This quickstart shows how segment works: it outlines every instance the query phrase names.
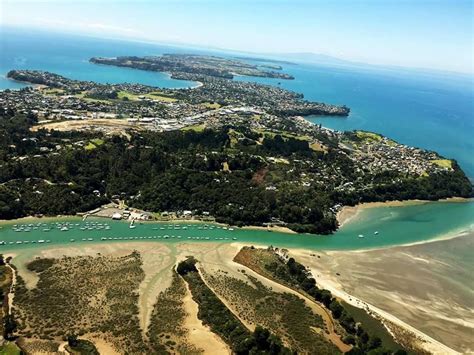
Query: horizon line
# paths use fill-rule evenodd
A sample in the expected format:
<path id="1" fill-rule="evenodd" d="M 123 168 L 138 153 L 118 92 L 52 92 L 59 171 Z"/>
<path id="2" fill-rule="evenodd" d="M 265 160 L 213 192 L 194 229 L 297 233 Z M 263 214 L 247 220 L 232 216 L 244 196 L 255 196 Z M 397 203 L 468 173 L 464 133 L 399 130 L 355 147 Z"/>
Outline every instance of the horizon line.
<path id="1" fill-rule="evenodd" d="M 104 40 L 112 40 L 125 42 L 151 44 L 152 45 L 163 45 L 173 47 L 181 47 L 193 49 L 207 50 L 225 53 L 237 53 L 264 57 L 258 59 L 277 59 L 291 61 L 309 64 L 316 64 L 343 67 L 353 67 L 376 70 L 397 70 L 414 71 L 427 74 L 452 75 L 467 77 L 474 79 L 474 67 L 472 71 L 461 71 L 429 67 L 409 66 L 363 62 L 355 60 L 347 59 L 324 53 L 319 53 L 307 51 L 279 52 L 261 52 L 249 51 L 233 48 L 199 44 L 187 42 L 143 38 L 135 37 L 122 36 L 118 34 L 109 33 L 103 35 L 96 33 L 87 32 L 36 26 L 26 26 L 4 23 L 0 23 L 0 28 L 19 30 L 38 30 L 49 33 L 60 34 L 65 34 L 82 37 Z M 323 56 L 329 59 L 328 61 L 322 62 L 315 59 L 313 60 L 298 58 L 289 58 L 284 56 L 298 56 L 296 55 Z"/>

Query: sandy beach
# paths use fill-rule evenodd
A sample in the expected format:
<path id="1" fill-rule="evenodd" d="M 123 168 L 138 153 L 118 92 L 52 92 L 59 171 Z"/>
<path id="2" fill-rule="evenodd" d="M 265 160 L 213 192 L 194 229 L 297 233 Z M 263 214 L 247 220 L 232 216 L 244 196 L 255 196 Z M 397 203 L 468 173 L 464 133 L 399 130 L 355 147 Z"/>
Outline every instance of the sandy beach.
<path id="1" fill-rule="evenodd" d="M 309 267 L 319 284 L 350 304 L 360 307 L 367 308 L 384 319 L 416 334 L 424 348 L 435 354 L 473 353 L 474 347 L 472 336 L 474 329 L 474 290 L 471 276 L 474 271 L 474 261 L 469 251 L 474 247 L 474 233 L 470 232 L 455 238 L 414 245 L 364 251 L 342 252 L 318 252 L 319 258 L 304 250 L 292 250 L 291 253 Z"/>
<path id="2" fill-rule="evenodd" d="M 474 310 L 472 280 L 470 273 L 474 272 L 472 258 L 467 251 L 474 247 L 474 233 L 451 239 L 415 245 L 365 251 L 317 252 L 318 258 L 314 256 L 315 251 L 291 250 L 291 254 L 310 268 L 318 283 L 338 297 L 355 306 L 369 309 L 375 314 L 416 335 L 424 348 L 436 354 L 468 353 L 474 350 L 470 336 L 474 330 Z M 25 263 L 37 256 L 52 257 L 83 255 L 125 255 L 136 249 L 142 254 L 145 278 L 139 288 L 139 316 L 142 329 L 147 328 L 152 308 L 158 294 L 169 286 L 172 266 L 179 260 L 189 255 L 195 255 L 204 271 L 212 273 L 219 269 L 240 278 L 239 267 L 232 260 L 242 245 L 238 243 L 212 243 L 206 244 L 194 243 L 182 243 L 174 245 L 129 242 L 120 244 L 58 247 L 44 250 L 31 250 L 14 255 L 14 262 L 29 288 L 35 286 L 38 277 L 24 268 Z M 197 333 L 206 334 L 205 330 L 189 320 Z M 216 342 L 215 338 L 208 338 L 208 342 Z"/>
<path id="3" fill-rule="evenodd" d="M 395 201 L 377 202 L 371 202 L 363 203 L 353 206 L 343 206 L 341 210 L 337 214 L 337 219 L 340 227 L 352 220 L 356 219 L 358 215 L 362 210 L 370 208 L 387 207 L 400 207 L 416 205 L 435 202 L 457 202 L 461 203 L 473 201 L 473 198 L 470 199 L 458 197 L 453 197 L 451 198 L 443 199 L 438 201 L 418 200 Z"/>
<path id="4" fill-rule="evenodd" d="M 268 227 L 262 226 L 244 226 L 240 228 L 242 229 L 253 230 L 261 230 L 271 232 L 275 232 L 292 234 L 296 234 L 296 232 L 286 227 L 280 226 L 266 226 Z"/>

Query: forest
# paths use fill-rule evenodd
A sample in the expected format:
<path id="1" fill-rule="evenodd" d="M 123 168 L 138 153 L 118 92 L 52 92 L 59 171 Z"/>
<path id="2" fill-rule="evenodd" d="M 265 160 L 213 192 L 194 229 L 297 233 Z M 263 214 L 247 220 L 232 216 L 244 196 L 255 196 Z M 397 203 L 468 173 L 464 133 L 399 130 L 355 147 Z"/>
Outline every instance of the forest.
<path id="1" fill-rule="evenodd" d="M 97 132 L 30 131 L 30 127 L 37 121 L 35 116 L 6 111 L 0 119 L 0 219 L 11 219 L 31 215 L 69 215 L 90 210 L 116 199 L 125 200 L 128 206 L 155 212 L 191 210 L 198 215 L 205 211 L 215 217 L 217 221 L 234 225 L 261 225 L 265 223 L 281 223 L 298 232 L 325 234 L 335 231 L 338 226 L 332 207 L 337 204 L 352 205 L 360 202 L 411 199 L 436 199 L 454 196 L 472 196 L 472 186 L 460 168 L 456 166 L 454 172 L 441 173 L 419 178 L 403 177 L 395 181 L 390 172 L 374 177 L 363 177 L 371 187 L 355 190 L 343 190 L 336 188 L 340 179 L 365 181 L 352 169 L 352 162 L 334 148 L 325 153 L 310 149 L 307 141 L 279 135 L 264 135 L 262 144 L 248 144 L 262 133 L 250 131 L 244 127 L 223 127 L 217 130 L 153 132 L 131 133 L 130 137 L 105 135 Z M 305 186 L 300 176 L 317 176 L 323 174 L 321 182 Z M 322 167 L 338 167 L 338 177 L 324 171 Z M 235 140 L 236 131 L 242 138 Z"/>

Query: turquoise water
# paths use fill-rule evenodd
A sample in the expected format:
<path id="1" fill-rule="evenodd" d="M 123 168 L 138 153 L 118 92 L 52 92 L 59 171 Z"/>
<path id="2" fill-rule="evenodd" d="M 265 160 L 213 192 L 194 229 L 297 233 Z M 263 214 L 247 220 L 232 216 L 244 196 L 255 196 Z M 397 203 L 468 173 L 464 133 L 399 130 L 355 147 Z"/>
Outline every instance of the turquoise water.
<path id="1" fill-rule="evenodd" d="M 103 56 L 108 57 L 126 55 L 159 55 L 165 53 L 186 51 L 179 48 L 138 43 L 123 42 L 112 40 L 103 40 L 42 32 L 33 33 L 26 31 L 4 29 L 0 34 L 0 50 L 1 54 L 0 63 L 0 89 L 24 87 L 26 85 L 6 79 L 5 76 L 8 71 L 14 69 L 32 69 L 50 71 L 73 79 L 93 81 L 101 83 L 140 83 L 154 86 L 172 88 L 184 88 L 197 86 L 194 82 L 170 79 L 168 74 L 155 72 L 148 72 L 126 68 L 96 65 L 88 62 L 92 56 Z"/>
<path id="2" fill-rule="evenodd" d="M 341 130 L 363 129 L 381 133 L 405 144 L 438 151 L 447 157 L 457 159 L 469 177 L 474 178 L 474 90 L 472 76 L 374 68 L 321 66 L 305 64 L 283 65 L 285 71 L 293 75 L 296 80 L 239 77 L 235 80 L 248 80 L 276 85 L 280 82 L 282 87 L 302 93 L 308 99 L 336 104 L 345 104 L 352 109 L 349 118 L 313 117 L 308 119 L 331 128 Z M 196 83 L 169 79 L 168 74 L 90 64 L 88 60 L 91 56 L 156 55 L 166 53 L 186 53 L 216 54 L 229 56 L 233 54 L 170 46 L 111 40 L 104 40 L 43 32 L 30 32 L 2 28 L 0 34 L 0 84 L 0 89 L 21 87 L 25 85 L 5 79 L 4 75 L 11 69 L 36 69 L 52 71 L 74 79 L 95 81 L 103 83 L 135 82 L 162 87 L 176 88 L 193 87 Z"/>
<path id="3" fill-rule="evenodd" d="M 242 242 L 248 244 L 255 243 L 282 247 L 321 250 L 349 250 L 373 248 L 418 242 L 449 234 L 473 230 L 474 203 L 451 203 L 443 202 L 399 207 L 370 208 L 362 210 L 355 220 L 346 224 L 336 234 L 327 236 L 290 234 L 258 230 L 238 229 L 231 230 L 210 224 L 182 223 L 171 225 L 167 223 L 138 222 L 132 230 L 126 222 L 97 219 L 82 221 L 77 218 L 60 219 L 54 222 L 39 219 L 26 223 L 13 222 L 1 224 L 0 241 L 4 241 L 6 245 L 0 245 L 0 252 L 31 248 L 46 248 L 55 245 L 70 245 L 100 243 L 113 243 L 127 241 L 140 241 L 168 243 L 193 242 L 217 242 L 221 243 Z M 21 226 L 30 229 L 29 232 L 13 230 Z M 68 231 L 61 231 L 61 227 L 68 221 Z M 94 229 L 80 229 L 91 225 L 95 223 Z M 102 223 L 102 229 L 98 230 L 97 223 Z M 106 230 L 104 224 L 108 225 L 110 229 Z M 45 243 L 37 243 L 41 239 Z"/>
<path id="4" fill-rule="evenodd" d="M 408 145 L 436 151 L 447 157 L 456 159 L 469 177 L 474 181 L 474 93 L 473 78 L 461 75 L 446 75 L 404 71 L 374 70 L 354 68 L 321 67 L 306 65 L 285 66 L 285 70 L 296 78 L 294 81 L 241 77 L 236 80 L 248 80 L 275 85 L 280 82 L 281 87 L 303 93 L 307 99 L 336 104 L 344 104 L 351 108 L 349 117 L 308 117 L 310 121 L 336 130 L 348 130 L 359 129 L 377 132 Z"/>
<path id="5" fill-rule="evenodd" d="M 469 177 L 474 178 L 474 97 L 472 77 L 457 75 L 433 74 L 411 71 L 319 66 L 306 64 L 284 65 L 284 70 L 297 78 L 290 81 L 274 79 L 239 77 L 235 80 L 249 80 L 275 85 L 303 93 L 307 99 L 337 104 L 346 104 L 352 109 L 348 118 L 320 117 L 309 117 L 311 121 L 339 130 L 363 129 L 382 133 L 403 143 L 437 151 L 449 158 L 456 158 Z M 184 241 L 188 237 L 236 238 L 240 241 L 308 248 L 339 249 L 360 249 L 415 242 L 458 231 L 468 229 L 474 222 L 474 202 L 464 203 L 433 203 L 417 206 L 376 208 L 364 210 L 356 222 L 348 224 L 333 236 L 305 236 L 243 230 L 234 231 L 189 229 L 173 233 L 184 238 L 160 239 L 166 242 Z M 231 54 L 168 46 L 95 39 L 58 34 L 1 29 L 0 38 L 0 76 L 12 69 L 35 69 L 52 71 L 74 79 L 95 81 L 104 83 L 135 82 L 162 87 L 179 88 L 195 86 L 193 82 L 171 80 L 167 74 L 89 64 L 88 59 L 93 56 L 142 55 L 158 55 L 164 53 L 194 53 L 227 55 Z M 9 242 L 44 239 L 51 239 L 50 244 L 69 243 L 70 238 L 78 238 L 77 243 L 90 236 L 88 232 L 80 233 L 73 230 L 66 232 L 15 232 L 6 227 L 0 230 L 0 239 Z M 165 235 L 150 224 L 140 225 L 131 231 L 125 223 L 110 222 L 112 234 L 117 237 L 149 237 Z M 19 88 L 25 85 L 0 77 L 0 89 Z M 96 241 L 108 236 L 106 231 L 93 230 L 90 235 Z M 26 248 L 33 244 L 14 244 L 0 246 L 4 249 Z M 34 247 L 50 245 L 45 242 Z M 360 233 L 365 238 L 357 238 Z"/>

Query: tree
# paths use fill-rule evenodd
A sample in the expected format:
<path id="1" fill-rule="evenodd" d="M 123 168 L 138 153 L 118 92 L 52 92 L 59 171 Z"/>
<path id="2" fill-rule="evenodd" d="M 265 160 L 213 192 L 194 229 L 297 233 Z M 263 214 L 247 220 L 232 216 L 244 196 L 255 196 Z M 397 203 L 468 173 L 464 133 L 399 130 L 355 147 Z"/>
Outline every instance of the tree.
<path id="1" fill-rule="evenodd" d="M 185 275 L 190 272 L 197 272 L 197 269 L 195 265 L 196 261 L 195 259 L 191 257 L 183 261 L 178 264 L 177 269 L 178 274 L 183 275 Z"/>
<path id="2" fill-rule="evenodd" d="M 77 335 L 73 334 L 67 336 L 68 345 L 73 348 L 78 346 L 79 343 Z"/>
<path id="3" fill-rule="evenodd" d="M 5 339 L 10 339 L 13 337 L 13 333 L 16 331 L 17 327 L 17 323 L 13 316 L 14 315 L 9 314 L 4 317 L 4 335 Z"/>

